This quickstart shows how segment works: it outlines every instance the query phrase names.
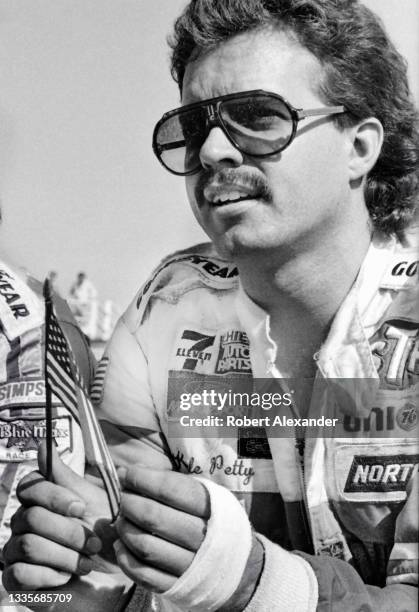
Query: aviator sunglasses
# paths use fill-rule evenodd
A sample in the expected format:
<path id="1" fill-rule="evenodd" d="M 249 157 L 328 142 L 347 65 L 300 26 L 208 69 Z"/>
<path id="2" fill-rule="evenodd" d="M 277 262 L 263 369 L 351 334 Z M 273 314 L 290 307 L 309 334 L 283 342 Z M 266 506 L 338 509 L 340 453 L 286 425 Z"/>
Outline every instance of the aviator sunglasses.
<path id="1" fill-rule="evenodd" d="M 216 97 L 181 107 L 165 113 L 155 127 L 153 135 L 153 150 L 158 159 L 167 170 L 176 175 L 191 175 L 201 170 L 200 150 L 212 128 L 216 126 L 221 128 L 231 144 L 243 154 L 261 158 L 274 155 L 282 151 L 290 145 L 296 134 L 299 121 L 311 116 L 325 116 L 347 112 L 344 106 L 334 106 L 311 109 L 296 109 L 280 95 L 262 90 L 254 90 Z"/>

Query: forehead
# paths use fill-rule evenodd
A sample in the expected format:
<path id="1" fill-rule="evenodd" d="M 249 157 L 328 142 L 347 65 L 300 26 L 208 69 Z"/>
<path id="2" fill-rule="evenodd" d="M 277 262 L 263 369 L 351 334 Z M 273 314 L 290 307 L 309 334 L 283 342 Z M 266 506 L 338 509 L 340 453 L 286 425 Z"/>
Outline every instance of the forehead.
<path id="1" fill-rule="evenodd" d="M 278 29 L 269 29 L 265 28 L 240 34 L 231 38 L 188 63 L 185 73 L 182 91 L 182 103 L 186 104 L 230 93 L 255 89 L 263 89 L 280 94 L 297 107 L 320 100 L 316 91 L 322 72 L 320 64 L 313 54 L 301 45 L 292 34 Z"/>

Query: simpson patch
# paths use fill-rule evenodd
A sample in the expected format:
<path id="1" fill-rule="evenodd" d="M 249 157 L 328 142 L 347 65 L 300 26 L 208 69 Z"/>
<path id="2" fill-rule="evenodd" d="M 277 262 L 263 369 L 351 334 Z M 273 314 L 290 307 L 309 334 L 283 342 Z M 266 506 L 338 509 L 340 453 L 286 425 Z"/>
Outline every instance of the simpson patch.
<path id="1" fill-rule="evenodd" d="M 20 379 L 0 385 L 0 410 L 3 408 L 9 408 L 15 406 L 24 406 L 28 405 L 35 406 L 45 406 L 45 383 L 43 379 Z"/>

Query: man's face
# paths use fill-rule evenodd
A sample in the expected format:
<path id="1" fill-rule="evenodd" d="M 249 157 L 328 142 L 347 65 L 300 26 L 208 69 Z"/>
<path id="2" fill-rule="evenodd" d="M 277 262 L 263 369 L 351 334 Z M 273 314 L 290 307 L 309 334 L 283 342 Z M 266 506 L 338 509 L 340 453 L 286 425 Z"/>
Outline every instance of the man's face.
<path id="1" fill-rule="evenodd" d="M 295 139 L 287 149 L 272 157 L 259 159 L 240 153 L 229 141 L 219 127 L 212 128 L 200 151 L 200 157 L 203 168 L 199 173 L 186 177 L 187 192 L 194 214 L 221 254 L 229 258 L 237 259 L 262 252 L 266 253 L 286 249 L 285 254 L 306 249 L 317 240 L 322 240 L 344 222 L 342 211 L 349 201 L 349 184 L 347 171 L 348 147 L 344 132 L 338 130 L 329 117 L 311 118 L 301 122 Z M 214 50 L 190 62 L 187 67 L 183 84 L 182 103 L 187 104 L 230 93 L 258 89 L 262 89 L 280 94 L 295 107 L 307 109 L 326 106 L 315 91 L 321 72 L 320 66 L 314 56 L 283 32 L 264 30 L 241 34 L 227 41 Z"/>

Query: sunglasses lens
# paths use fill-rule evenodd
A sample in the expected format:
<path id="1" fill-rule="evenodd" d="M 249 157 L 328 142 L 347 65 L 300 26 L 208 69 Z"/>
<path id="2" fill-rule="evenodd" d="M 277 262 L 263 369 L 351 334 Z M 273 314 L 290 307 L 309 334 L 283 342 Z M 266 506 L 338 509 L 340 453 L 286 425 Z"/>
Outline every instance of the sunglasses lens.
<path id="1" fill-rule="evenodd" d="M 199 151 L 205 139 L 205 111 L 201 108 L 196 108 L 191 110 L 182 110 L 171 116 L 161 123 L 156 132 L 155 137 L 155 147 L 157 155 L 165 166 L 173 172 L 180 174 L 188 174 L 200 168 Z"/>
<path id="2" fill-rule="evenodd" d="M 250 155 L 267 155 L 276 153 L 286 147 L 292 137 L 293 129 L 293 121 L 290 108 L 281 99 L 264 94 L 255 94 L 247 96 L 223 101 L 220 106 L 220 114 L 226 130 L 241 151 Z"/>

